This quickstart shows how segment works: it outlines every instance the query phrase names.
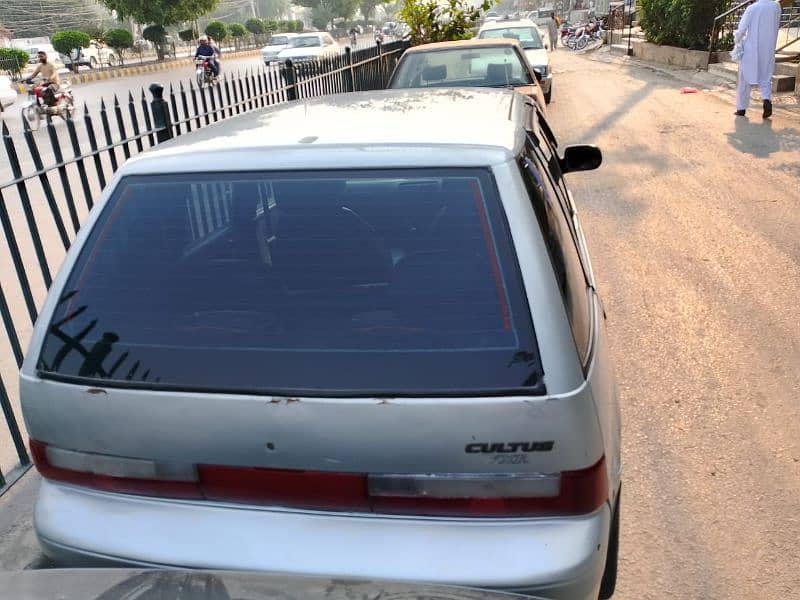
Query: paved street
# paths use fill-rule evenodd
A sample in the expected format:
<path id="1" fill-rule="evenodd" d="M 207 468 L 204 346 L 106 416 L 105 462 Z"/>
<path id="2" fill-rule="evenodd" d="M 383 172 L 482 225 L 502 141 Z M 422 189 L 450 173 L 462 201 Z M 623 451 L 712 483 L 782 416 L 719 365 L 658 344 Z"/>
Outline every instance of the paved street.
<path id="1" fill-rule="evenodd" d="M 800 113 L 779 114 L 764 124 L 754 102 L 748 120 L 734 120 L 732 101 L 707 93 L 681 95 L 682 84 L 646 69 L 604 64 L 558 51 L 551 121 L 563 144 L 592 141 L 604 150 L 606 163 L 597 173 L 568 175 L 576 198 L 605 304 L 622 397 L 624 456 L 620 600 L 770 598 L 796 597 L 800 586 L 800 407 L 798 403 L 800 352 L 800 237 Z"/>
<path id="2" fill-rule="evenodd" d="M 734 120 L 731 96 L 726 90 L 680 94 L 683 83 L 643 67 L 608 63 L 558 50 L 553 56 L 555 73 L 550 119 L 562 145 L 589 142 L 601 146 L 606 162 L 598 172 L 569 175 L 608 314 L 608 323 L 620 387 L 624 422 L 624 477 L 620 580 L 616 597 L 621 600 L 664 599 L 791 598 L 800 587 L 800 408 L 797 402 L 800 388 L 800 301 L 800 111 L 779 109 L 771 122 L 762 123 L 755 102 L 748 119 Z M 31 540 L 29 518 L 21 515 L 14 523 L 14 539 Z M 93 94 L 106 94 L 122 84 L 115 81 L 92 86 Z M 8 542 L 0 544 L 0 565 L 10 555 Z M 188 73 L 168 72 L 161 79 L 187 77 Z"/>

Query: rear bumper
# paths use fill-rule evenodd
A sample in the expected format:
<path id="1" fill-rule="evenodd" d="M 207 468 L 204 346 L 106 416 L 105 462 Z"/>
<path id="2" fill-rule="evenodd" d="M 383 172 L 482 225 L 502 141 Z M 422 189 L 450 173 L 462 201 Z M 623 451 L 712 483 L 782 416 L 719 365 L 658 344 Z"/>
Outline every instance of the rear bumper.
<path id="1" fill-rule="evenodd" d="M 266 571 L 314 575 L 453 584 L 518 591 L 571 600 L 596 598 L 605 560 L 611 514 L 607 504 L 591 515 L 569 518 L 495 520 L 423 519 L 326 514 L 242 506 L 160 500 L 90 491 L 43 480 L 35 511 L 35 529 L 46 554 L 63 565 L 124 565 Z"/>

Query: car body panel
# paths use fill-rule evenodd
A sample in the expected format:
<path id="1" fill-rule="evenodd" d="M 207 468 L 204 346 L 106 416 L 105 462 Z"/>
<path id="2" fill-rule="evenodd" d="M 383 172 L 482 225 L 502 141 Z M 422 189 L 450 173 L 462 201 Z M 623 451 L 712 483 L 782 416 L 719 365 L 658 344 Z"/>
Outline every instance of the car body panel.
<path id="1" fill-rule="evenodd" d="M 12 84 L 12 81 L 10 77 L 4 75 L 0 75 L 0 111 L 12 105 L 16 100 L 18 95 Z"/>
<path id="2" fill-rule="evenodd" d="M 596 599 L 600 573 L 603 568 L 611 514 L 607 505 L 588 515 L 566 519 L 558 518 L 499 520 L 380 518 L 362 515 L 331 515 L 306 511 L 292 511 L 180 501 L 154 501 L 144 498 L 94 492 L 44 481 L 36 508 L 37 535 L 45 550 L 65 565 L 127 564 L 144 566 L 252 570 L 337 577 L 382 579 L 463 585 L 537 593 L 566 600 Z M 74 530 L 80 533 L 81 550 L 70 545 Z M 552 586 L 553 581 L 568 582 L 569 587 Z M 70 514 L 69 526 L 57 516 Z"/>
<path id="3" fill-rule="evenodd" d="M 261 48 L 261 55 L 265 62 L 269 63 L 277 60 L 280 52 L 286 49 L 287 44 L 273 44 L 271 40 L 271 43 Z M 298 35 L 294 33 L 284 33 L 279 35 L 286 38 L 288 40 Z M 273 36 L 273 42 L 275 37 L 279 36 Z"/>
<path id="4" fill-rule="evenodd" d="M 155 598 L 190 600 L 200 598 L 208 600 L 275 600 L 289 598 L 308 600 L 351 600 L 355 598 L 403 597 L 408 598 L 437 598 L 441 600 L 518 600 L 520 596 L 508 593 L 451 586 L 439 586 L 422 583 L 406 583 L 353 578 L 348 580 L 319 577 L 281 575 L 246 571 L 223 571 L 131 569 L 102 568 L 73 570 L 55 569 L 8 571 L 0 572 L 0 587 L 9 598 L 58 598 L 62 600 L 127 600 Z M 538 600 L 529 596 L 526 600 Z"/>

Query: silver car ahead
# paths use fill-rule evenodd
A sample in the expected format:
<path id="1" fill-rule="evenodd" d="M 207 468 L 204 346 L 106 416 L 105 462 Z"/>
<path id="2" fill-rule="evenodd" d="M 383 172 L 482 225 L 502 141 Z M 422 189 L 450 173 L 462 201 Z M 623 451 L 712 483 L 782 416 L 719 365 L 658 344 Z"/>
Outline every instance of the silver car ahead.
<path id="1" fill-rule="evenodd" d="M 578 218 L 561 174 L 598 167 L 601 157 L 596 147 L 571 147 L 558 154 L 555 140 L 528 98 L 510 90 L 433 89 L 333 95 L 243 116 L 185 135 L 125 164 L 105 190 L 71 248 L 38 320 L 21 375 L 22 402 L 36 465 L 44 478 L 35 510 L 35 527 L 43 549 L 57 562 L 249 570 L 455 584 L 524 592 L 569 600 L 609 597 L 614 587 L 619 516 L 620 436 L 618 408 L 600 304 Z"/>

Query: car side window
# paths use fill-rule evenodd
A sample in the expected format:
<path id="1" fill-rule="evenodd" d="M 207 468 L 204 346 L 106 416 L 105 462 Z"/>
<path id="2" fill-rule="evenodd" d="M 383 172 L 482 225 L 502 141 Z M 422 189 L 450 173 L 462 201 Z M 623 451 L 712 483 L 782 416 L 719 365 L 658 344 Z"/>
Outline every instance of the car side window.
<path id="1" fill-rule="evenodd" d="M 546 165 L 541 158 L 529 150 L 520 159 L 519 163 L 524 182 L 545 241 L 566 311 L 577 350 L 583 364 L 587 363 L 591 346 L 591 316 L 590 291 L 570 224 L 568 215 L 562 207 Z"/>

